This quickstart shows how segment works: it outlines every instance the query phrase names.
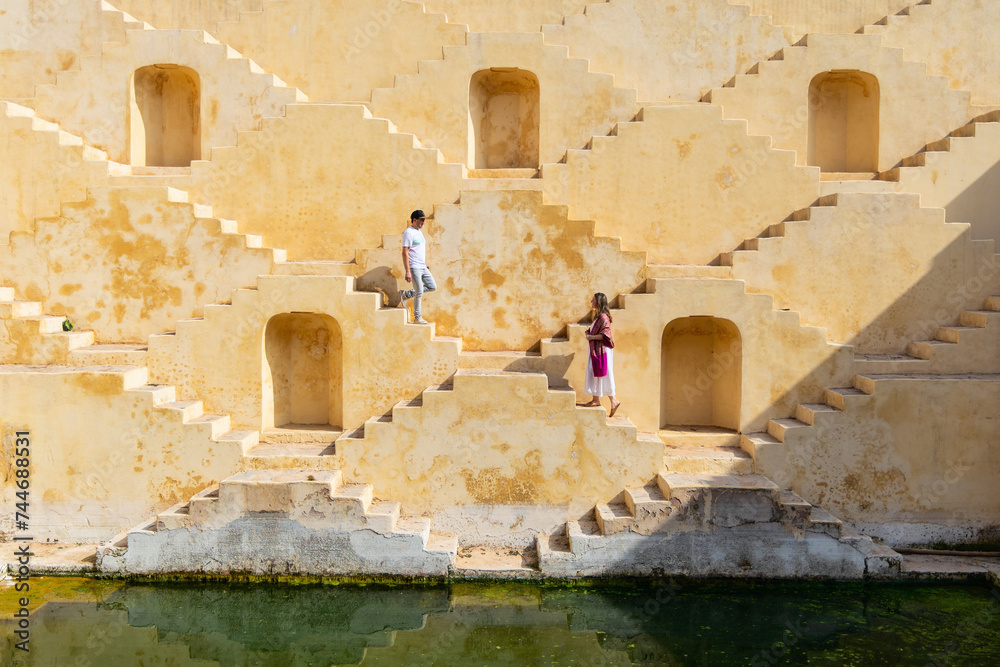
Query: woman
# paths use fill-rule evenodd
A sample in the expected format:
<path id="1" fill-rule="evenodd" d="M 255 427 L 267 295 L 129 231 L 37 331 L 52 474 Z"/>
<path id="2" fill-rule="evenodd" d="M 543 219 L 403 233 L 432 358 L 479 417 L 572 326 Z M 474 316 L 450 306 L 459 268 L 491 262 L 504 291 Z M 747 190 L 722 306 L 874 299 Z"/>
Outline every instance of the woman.
<path id="1" fill-rule="evenodd" d="M 609 418 L 615 415 L 621 404 L 615 398 L 615 390 L 613 374 L 613 352 L 614 344 L 611 331 L 611 319 L 606 295 L 602 293 L 595 293 L 590 306 L 596 313 L 593 323 L 586 336 L 589 342 L 590 353 L 588 359 L 585 386 L 585 391 L 593 397 L 589 403 L 583 404 L 584 407 L 600 407 L 600 396 L 609 396 L 611 408 Z"/>

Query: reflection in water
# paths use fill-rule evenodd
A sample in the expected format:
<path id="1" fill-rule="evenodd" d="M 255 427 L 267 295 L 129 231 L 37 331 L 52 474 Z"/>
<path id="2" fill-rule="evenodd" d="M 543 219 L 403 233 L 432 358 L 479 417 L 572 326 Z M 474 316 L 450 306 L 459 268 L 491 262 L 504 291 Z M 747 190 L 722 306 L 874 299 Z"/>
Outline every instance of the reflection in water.
<path id="1" fill-rule="evenodd" d="M 104 583 L 97 597 L 85 581 L 47 579 L 43 585 L 60 586 L 76 581 L 73 593 L 48 601 L 31 614 L 31 654 L 14 651 L 9 614 L 3 614 L 2 664 L 40 666 L 106 665 L 237 666 L 346 665 L 748 665 L 801 664 L 858 665 L 994 664 L 1000 642 L 1000 591 L 982 587 L 909 585 L 648 582 L 567 587 L 518 584 L 461 584 L 433 586 L 135 585 L 111 589 Z M 0 590 L 0 608 L 6 610 L 15 594 L 11 588 Z"/>

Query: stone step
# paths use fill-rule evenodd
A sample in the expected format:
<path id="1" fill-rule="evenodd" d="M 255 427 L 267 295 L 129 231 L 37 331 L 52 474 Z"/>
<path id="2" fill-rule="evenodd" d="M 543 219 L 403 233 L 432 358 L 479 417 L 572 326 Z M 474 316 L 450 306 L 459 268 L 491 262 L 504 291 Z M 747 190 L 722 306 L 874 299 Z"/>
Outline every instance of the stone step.
<path id="1" fill-rule="evenodd" d="M 809 425 L 797 419 L 791 418 L 769 420 L 767 427 L 767 432 L 780 441 L 784 442 L 790 433 L 797 430 L 810 427 Z"/>
<path id="2" fill-rule="evenodd" d="M 398 519 L 393 533 L 401 535 L 412 535 L 419 536 L 426 550 L 431 533 L 431 520 L 424 517 L 403 517 Z"/>
<path id="3" fill-rule="evenodd" d="M 983 328 L 995 325 L 1000 325 L 1000 312 L 988 309 L 977 311 L 965 311 L 960 313 L 959 322 L 962 327 Z"/>
<path id="4" fill-rule="evenodd" d="M 766 432 L 757 432 L 743 435 L 741 439 L 741 449 L 752 457 L 756 457 L 759 451 L 772 446 L 783 445 L 783 443 Z"/>
<path id="5" fill-rule="evenodd" d="M 784 490 L 779 493 L 778 504 L 780 512 L 780 519 L 783 524 L 801 530 L 807 529 L 810 525 L 810 519 L 813 507 L 812 505 L 790 490 Z"/>
<path id="6" fill-rule="evenodd" d="M 665 446 L 685 449 L 703 447 L 713 448 L 732 447 L 738 447 L 740 442 L 740 434 L 734 430 L 705 426 L 668 426 L 658 431 L 658 436 Z"/>
<path id="7" fill-rule="evenodd" d="M 227 415 L 207 415 L 203 414 L 188 421 L 187 424 L 193 426 L 207 426 L 212 440 L 216 440 L 225 434 L 231 432 L 231 418 Z"/>
<path id="8" fill-rule="evenodd" d="M 330 446 L 343 434 L 342 430 L 326 425 L 290 425 L 280 427 L 264 429 L 260 438 L 260 443 L 269 445 L 290 444 L 302 444 Z"/>
<path id="9" fill-rule="evenodd" d="M 656 480 L 663 495 L 670 499 L 675 509 L 672 519 L 689 521 L 696 524 L 729 527 L 750 523 L 765 523 L 775 520 L 778 515 L 777 499 L 780 488 L 767 478 L 757 475 L 686 475 L 671 473 L 661 473 Z"/>
<path id="10" fill-rule="evenodd" d="M 854 365 L 855 371 L 860 374 L 915 373 L 927 372 L 930 363 L 926 360 L 906 355 L 882 354 L 855 355 Z"/>
<path id="11" fill-rule="evenodd" d="M 544 372 L 544 360 L 539 352 L 523 352 L 509 351 L 487 352 L 464 351 L 459 354 L 457 367 L 461 370 L 493 370 L 513 372 Z"/>
<path id="12" fill-rule="evenodd" d="M 849 387 L 845 388 L 836 388 L 826 390 L 824 396 L 826 403 L 840 410 L 846 410 L 867 400 L 870 394 L 854 387 Z"/>
<path id="13" fill-rule="evenodd" d="M 348 261 L 337 261 L 318 260 L 314 261 L 287 261 L 274 264 L 273 275 L 309 275 L 342 276 L 355 277 L 358 266 L 354 260 Z"/>
<path id="14" fill-rule="evenodd" d="M 269 443 L 261 442 L 249 450 L 246 455 L 246 461 L 249 467 L 254 469 L 277 468 L 302 468 L 330 470 L 336 448 L 334 443 Z"/>
<path id="15" fill-rule="evenodd" d="M 832 515 L 824 509 L 817 507 L 813 507 L 810 514 L 810 528 L 826 533 L 836 538 L 840 538 L 843 522 Z"/>
<path id="16" fill-rule="evenodd" d="M 674 473 L 699 475 L 704 474 L 715 475 L 738 474 L 751 474 L 753 470 L 753 458 L 739 447 L 706 447 L 682 448 L 665 446 L 664 465 L 667 471 Z"/>
<path id="17" fill-rule="evenodd" d="M 68 360 L 72 365 L 85 366 L 110 365 L 146 366 L 148 346 L 139 344 L 101 344 L 84 347 L 73 350 L 70 354 Z"/>
<path id="18" fill-rule="evenodd" d="M 39 316 L 42 314 L 40 302 L 30 301 L 16 301 L 12 299 L 0 301 L 0 318 L 6 319 Z"/>
<path id="19" fill-rule="evenodd" d="M 400 502 L 390 501 L 374 501 L 367 513 L 368 521 L 374 531 L 386 533 L 393 532 L 400 517 L 401 507 Z"/>
<path id="20" fill-rule="evenodd" d="M 814 426 L 819 415 L 840 413 L 842 411 L 827 404 L 801 404 L 797 406 L 795 418 L 799 421 L 810 426 Z"/>
<path id="21" fill-rule="evenodd" d="M 537 551 L 534 546 L 526 548 L 499 547 L 476 545 L 474 546 L 461 546 L 458 551 L 453 574 L 457 577 L 464 578 L 518 579 L 534 579 L 540 576 Z M 428 545 L 434 539 L 433 535 Z"/>
<path id="22" fill-rule="evenodd" d="M 961 342 L 962 335 L 969 332 L 979 331 L 981 327 L 965 326 L 958 327 L 938 327 L 935 331 L 935 340 L 956 344 Z"/>
<path id="23" fill-rule="evenodd" d="M 164 409 L 175 411 L 179 413 L 183 422 L 186 423 L 204 414 L 202 401 L 199 400 L 195 401 L 175 401 L 158 406 Z"/>
<path id="24" fill-rule="evenodd" d="M 707 278 L 732 279 L 732 267 L 723 265 L 669 265 L 647 264 L 646 271 L 647 278 L 657 279 L 678 278 Z"/>

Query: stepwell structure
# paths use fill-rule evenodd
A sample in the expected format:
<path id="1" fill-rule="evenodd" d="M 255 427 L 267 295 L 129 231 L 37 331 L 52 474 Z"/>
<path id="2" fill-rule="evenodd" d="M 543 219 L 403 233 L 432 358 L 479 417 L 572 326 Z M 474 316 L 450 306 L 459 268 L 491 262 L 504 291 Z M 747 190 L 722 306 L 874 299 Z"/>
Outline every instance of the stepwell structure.
<path id="1" fill-rule="evenodd" d="M 1000 4 L 971 0 L 805 2 L 801 0 L 519 0 L 503 3 L 442 0 L 244 0 L 222 3 L 132 0 L 41 3 L 13 0 L 0 17 L 0 416 L 5 457 L 0 537 L 93 544 L 97 570 L 121 574 L 196 573 L 577 576 L 676 574 L 752 577 L 891 577 L 899 573 L 901 547 L 995 541 L 1000 520 L 1000 124 L 1000 47 L 980 27 L 1000 22 Z M 619 412 L 583 406 L 588 304 L 595 291 L 611 297 Z M 401 235 L 416 208 L 428 211 L 429 258 L 439 289 L 425 298 L 423 327 L 399 304 Z"/>

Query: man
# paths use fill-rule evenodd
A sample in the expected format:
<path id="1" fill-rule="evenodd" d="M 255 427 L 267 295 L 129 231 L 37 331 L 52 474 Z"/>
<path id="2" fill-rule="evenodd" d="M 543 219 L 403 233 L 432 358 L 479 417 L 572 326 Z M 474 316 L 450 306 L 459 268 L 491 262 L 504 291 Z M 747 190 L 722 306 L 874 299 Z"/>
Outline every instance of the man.
<path id="1" fill-rule="evenodd" d="M 407 282 L 412 282 L 414 289 L 406 290 L 400 290 L 400 306 L 405 308 L 407 299 L 414 298 L 413 315 L 413 324 L 428 324 L 421 316 L 422 297 L 424 292 L 433 292 L 437 287 L 426 263 L 426 242 L 421 230 L 425 223 L 426 217 L 422 210 L 416 210 L 411 213 L 410 225 L 403 234 L 402 241 L 402 258 Z"/>

